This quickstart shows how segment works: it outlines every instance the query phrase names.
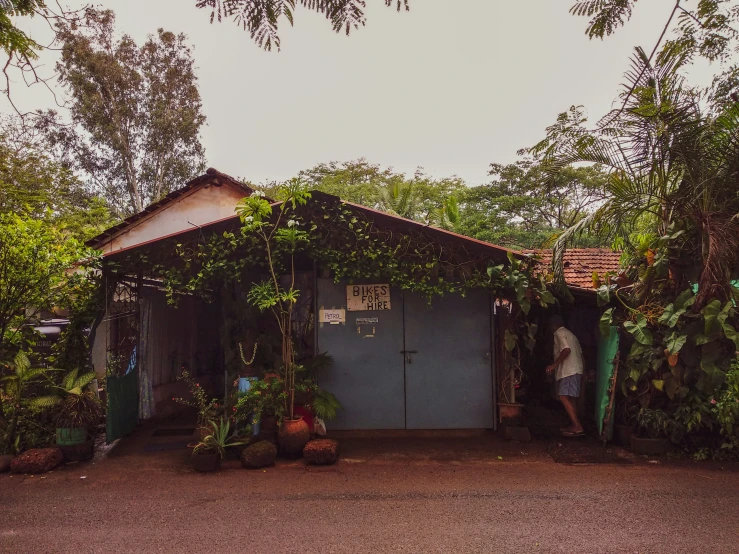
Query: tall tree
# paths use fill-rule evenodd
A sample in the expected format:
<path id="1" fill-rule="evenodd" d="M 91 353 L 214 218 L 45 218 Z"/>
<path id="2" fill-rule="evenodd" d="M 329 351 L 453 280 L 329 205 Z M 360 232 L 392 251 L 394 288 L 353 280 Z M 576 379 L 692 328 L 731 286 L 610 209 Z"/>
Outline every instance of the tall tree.
<path id="1" fill-rule="evenodd" d="M 14 213 L 42 220 L 68 235 L 83 241 L 98 233 L 115 221 L 103 200 L 89 191 L 71 170 L 48 155 L 43 137 L 28 126 L 24 126 L 19 117 L 8 117 L 0 121 L 0 213 Z"/>
<path id="2" fill-rule="evenodd" d="M 140 47 L 126 34 L 117 40 L 114 30 L 114 12 L 90 10 L 86 15 L 86 27 L 62 26 L 59 34 L 63 43 L 61 60 L 57 65 L 60 81 L 70 94 L 72 126 L 64 126 L 55 112 L 48 112 L 40 123 L 64 160 L 85 173 L 117 212 L 123 216 L 141 211 L 147 204 L 160 198 L 177 186 L 204 169 L 204 152 L 198 132 L 205 121 L 191 53 L 184 35 L 177 35 L 160 29 Z"/>
<path id="3" fill-rule="evenodd" d="M 572 227 L 562 235 L 555 246 L 555 275 L 562 284 L 561 255 L 568 241 L 585 228 L 605 236 L 617 236 L 628 243 L 633 227 L 647 215 L 652 223 L 653 233 L 663 242 L 684 233 L 680 246 L 673 251 L 674 256 L 689 255 L 688 265 L 696 272 L 689 278 L 698 280 L 700 289 L 693 309 L 701 309 L 711 297 L 726 300 L 731 296 L 730 281 L 739 261 L 739 180 L 739 103 L 735 102 L 727 108 L 716 107 L 717 115 L 702 106 L 699 92 L 689 87 L 679 72 L 690 56 L 678 47 L 661 52 L 653 64 L 643 50 L 638 48 L 624 86 L 625 107 L 608 115 L 593 129 L 586 128 L 580 110 L 573 108 L 548 129 L 547 138 L 535 148 L 545 155 L 549 177 L 554 178 L 562 167 L 578 162 L 600 163 L 608 170 L 607 199 L 595 212 Z M 678 291 L 685 287 L 680 270 L 669 273 Z"/>
<path id="4" fill-rule="evenodd" d="M 195 0 L 196 8 L 210 8 L 210 21 L 220 21 L 224 18 L 231 18 L 245 30 L 249 32 L 252 39 L 261 47 L 269 51 L 274 47 L 280 50 L 280 38 L 278 32 L 278 25 L 282 17 L 292 26 L 294 19 L 294 12 L 297 5 L 322 15 L 331 22 L 334 31 L 338 33 L 344 31 L 348 36 L 351 30 L 365 25 L 366 19 L 364 12 L 366 5 L 365 0 Z M 398 11 L 409 9 L 409 0 L 384 0 L 386 6 L 395 6 Z"/>
<path id="5" fill-rule="evenodd" d="M 565 229 L 590 214 L 605 197 L 605 186 L 607 175 L 599 166 L 587 167 L 566 167 L 550 182 L 545 182 L 540 160 L 529 157 L 510 165 L 491 164 L 489 175 L 494 178 L 490 184 L 473 187 L 463 191 L 459 199 L 460 207 L 460 220 L 458 231 L 473 237 L 513 248 L 540 248 Z M 581 239 L 580 246 L 591 246 L 600 245 L 602 241 Z"/>

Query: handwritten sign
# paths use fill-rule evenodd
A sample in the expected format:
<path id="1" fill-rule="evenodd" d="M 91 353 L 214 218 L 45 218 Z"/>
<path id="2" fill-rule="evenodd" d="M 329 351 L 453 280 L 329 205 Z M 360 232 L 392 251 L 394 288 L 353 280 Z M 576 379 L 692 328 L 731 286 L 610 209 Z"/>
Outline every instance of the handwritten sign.
<path id="1" fill-rule="evenodd" d="M 372 311 L 391 310 L 390 295 L 390 288 L 388 284 L 368 284 L 366 285 L 347 285 L 347 309 L 350 311 Z"/>
<path id="2" fill-rule="evenodd" d="M 344 309 L 319 309 L 319 323 L 323 323 L 336 324 L 344 323 L 346 319 Z"/>

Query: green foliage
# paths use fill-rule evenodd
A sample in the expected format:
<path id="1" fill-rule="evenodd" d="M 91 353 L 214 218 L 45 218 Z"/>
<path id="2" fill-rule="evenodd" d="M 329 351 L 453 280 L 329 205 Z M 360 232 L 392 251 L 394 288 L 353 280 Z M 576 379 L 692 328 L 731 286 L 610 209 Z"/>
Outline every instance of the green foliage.
<path id="1" fill-rule="evenodd" d="M 57 426 L 66 428 L 75 427 L 90 427 L 98 422 L 102 414 L 101 404 L 96 394 L 87 388 L 95 377 L 95 373 L 89 372 L 80 375 L 77 368 L 64 375 L 60 386 L 52 386 L 53 393 L 33 398 L 28 402 L 32 407 L 40 409 L 52 409 Z"/>
<path id="2" fill-rule="evenodd" d="M 364 0 L 326 0 L 322 1 L 310 0 L 196 0 L 197 8 L 211 8 L 210 21 L 220 21 L 224 18 L 233 18 L 236 23 L 242 27 L 261 48 L 271 52 L 273 45 L 277 50 L 281 49 L 278 28 L 280 18 L 284 17 L 290 25 L 293 25 L 295 8 L 298 3 L 303 7 L 324 16 L 331 24 L 334 31 L 338 33 L 344 31 L 348 36 L 351 30 L 365 25 L 366 21 L 364 12 L 365 4 Z M 397 11 L 409 9 L 409 0 L 385 0 L 386 7 L 395 5 Z"/>
<path id="3" fill-rule="evenodd" d="M 274 416 L 280 421 L 284 415 L 287 396 L 284 386 L 284 381 L 275 375 L 268 375 L 261 379 L 253 381 L 248 391 L 240 392 L 232 414 L 233 421 L 243 424 L 257 423 L 265 416 Z"/>
<path id="4" fill-rule="evenodd" d="M 33 404 L 34 397 L 40 386 L 41 378 L 46 376 L 50 370 L 43 368 L 33 368 L 29 359 L 25 352 L 19 351 L 15 356 L 12 363 L 0 363 L 0 382 L 3 386 L 0 390 L 0 451 L 19 452 L 22 443 L 33 443 L 20 432 L 32 427 L 37 410 Z"/>
<path id="5" fill-rule="evenodd" d="M 684 432 L 683 428 L 672 417 L 662 410 L 656 409 L 645 409 L 641 410 L 638 416 L 638 428 L 641 433 L 648 438 L 656 439 L 657 438 L 668 438 L 675 442 L 679 442 Z"/>
<path id="6" fill-rule="evenodd" d="M 49 156 L 47 148 L 38 132 L 23 125 L 19 118 L 7 117 L 0 124 L 0 213 L 12 213 L 42 220 L 58 229 L 66 236 L 70 236 L 85 241 L 115 223 L 103 201 L 88 191 L 70 169 Z"/>
<path id="7" fill-rule="evenodd" d="M 32 320 L 41 310 L 50 309 L 63 303 L 70 293 L 71 280 L 67 273 L 75 263 L 87 257 L 92 257 L 92 252 L 73 239 L 66 239 L 55 229 L 40 220 L 26 219 L 14 214 L 0 214 L 0 355 L 18 342 L 25 324 Z"/>
<path id="8" fill-rule="evenodd" d="M 70 111 L 74 127 L 65 126 L 54 112 L 43 114 L 38 124 L 61 159 L 69 166 L 83 173 L 119 215 L 126 216 L 139 212 L 148 204 L 159 199 L 204 169 L 204 152 L 198 132 L 205 121 L 192 56 L 185 37 L 160 29 L 140 47 L 128 34 L 116 39 L 113 12 L 88 9 L 85 13 L 84 25 L 60 23 L 58 37 L 62 45 L 62 56 L 57 65 L 60 81 L 71 97 Z"/>
<path id="9" fill-rule="evenodd" d="M 318 389 L 315 394 L 311 403 L 311 406 L 315 415 L 320 418 L 326 421 L 329 421 L 335 418 L 338 410 L 342 409 L 341 404 L 333 394 L 323 389 Z"/>
<path id="10" fill-rule="evenodd" d="M 688 6 L 686 3 L 676 2 L 665 23 L 661 23 L 664 27 L 664 31 L 672 30 L 675 36 L 667 42 L 666 48 L 677 49 L 689 58 L 700 55 L 710 61 L 723 60 L 730 58 L 735 49 L 739 34 L 736 26 L 739 21 L 739 12 L 733 4 L 724 0 L 700 0 Z M 636 0 L 578 0 L 570 9 L 571 14 L 591 18 L 585 33 L 591 38 L 603 38 L 612 34 L 630 19 Z"/>
<path id="11" fill-rule="evenodd" d="M 726 384 L 726 388 L 718 398 L 714 406 L 716 417 L 721 433 L 724 438 L 724 442 L 721 449 L 728 454 L 735 457 L 739 456 L 739 359 L 735 359 L 730 370 L 727 375 Z"/>
<path id="12" fill-rule="evenodd" d="M 236 441 L 232 441 L 230 429 L 230 420 L 222 418 L 218 423 L 212 420 L 207 423 L 211 433 L 204 437 L 194 448 L 192 454 L 195 455 L 216 453 L 222 458 L 225 454 L 226 448 L 243 445 L 245 442 Z"/>
<path id="13" fill-rule="evenodd" d="M 540 248 L 563 230 L 575 224 L 591 212 L 604 197 L 607 174 L 599 167 L 565 168 L 551 181 L 544 181 L 543 169 L 539 159 L 529 156 L 511 165 L 492 164 L 489 173 L 494 179 L 490 184 L 467 188 L 455 193 L 459 201 L 460 221 L 455 230 L 460 233 L 493 243 L 514 248 Z M 577 244 L 584 247 L 606 245 L 597 238 L 579 237 Z"/>

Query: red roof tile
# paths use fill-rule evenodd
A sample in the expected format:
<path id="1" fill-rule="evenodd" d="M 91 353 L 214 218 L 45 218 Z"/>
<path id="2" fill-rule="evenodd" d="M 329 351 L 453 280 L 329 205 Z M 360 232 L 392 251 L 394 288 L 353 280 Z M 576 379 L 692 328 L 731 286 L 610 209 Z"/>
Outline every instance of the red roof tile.
<path id="1" fill-rule="evenodd" d="M 564 272 L 565 280 L 568 286 L 589 289 L 593 289 L 593 273 L 595 272 L 602 277 L 606 273 L 613 273 L 618 274 L 620 270 L 620 264 L 621 252 L 605 248 L 573 248 L 565 250 L 564 261 Z M 543 264 L 551 267 L 552 250 L 530 250 L 525 253 L 539 255 Z"/>

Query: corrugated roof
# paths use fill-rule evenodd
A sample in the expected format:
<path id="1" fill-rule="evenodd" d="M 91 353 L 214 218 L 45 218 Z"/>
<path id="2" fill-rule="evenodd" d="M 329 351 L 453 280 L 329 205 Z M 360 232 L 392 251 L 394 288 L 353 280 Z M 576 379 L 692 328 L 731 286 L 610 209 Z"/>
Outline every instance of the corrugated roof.
<path id="1" fill-rule="evenodd" d="M 521 259 L 524 254 L 516 251 L 512 251 L 502 247 L 419 222 L 349 202 L 342 201 L 339 197 L 318 191 L 311 191 L 313 201 L 323 201 L 340 202 L 351 209 L 362 213 L 376 221 L 377 224 L 407 232 L 411 229 L 427 233 L 436 240 L 442 243 L 462 245 L 471 253 L 488 255 L 503 260 L 509 252 Z M 235 214 L 229 217 L 203 225 L 196 229 L 188 229 L 164 236 L 127 248 L 106 254 L 106 257 L 114 256 L 133 249 L 149 246 L 160 241 L 216 228 L 221 230 L 225 226 L 229 227 L 240 225 L 239 217 Z M 107 237 L 106 233 L 113 231 L 115 227 L 100 235 Z M 274 202 L 272 207 L 279 206 L 280 202 Z"/>
<path id="2" fill-rule="evenodd" d="M 208 168 L 205 174 L 198 176 L 187 183 L 182 187 L 173 191 L 158 201 L 151 204 L 142 211 L 127 218 L 120 223 L 104 231 L 100 234 L 87 241 L 86 245 L 95 248 L 99 248 L 101 243 L 123 231 L 138 221 L 152 213 L 158 211 L 184 194 L 194 189 L 207 184 L 210 185 L 221 186 L 225 184 L 229 184 L 243 189 L 248 193 L 255 192 L 252 188 L 239 181 L 232 177 L 213 168 Z"/>
<path id="3" fill-rule="evenodd" d="M 603 276 L 606 272 L 618 274 L 620 270 L 620 264 L 621 252 L 605 248 L 573 248 L 565 250 L 564 259 L 564 273 L 566 285 L 586 289 L 593 289 L 593 273 Z M 537 254 L 544 265 L 551 266 L 552 256 L 552 249 L 544 250 L 529 250 L 524 252 L 528 254 Z"/>

